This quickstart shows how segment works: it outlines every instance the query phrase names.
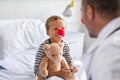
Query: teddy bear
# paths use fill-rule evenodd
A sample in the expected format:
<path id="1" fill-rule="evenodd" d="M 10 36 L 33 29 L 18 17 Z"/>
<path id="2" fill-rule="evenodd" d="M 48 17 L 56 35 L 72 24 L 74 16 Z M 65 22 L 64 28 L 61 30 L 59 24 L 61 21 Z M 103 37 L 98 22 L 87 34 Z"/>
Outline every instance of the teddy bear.
<path id="1" fill-rule="evenodd" d="M 67 63 L 67 62 L 63 56 L 62 57 L 63 53 L 63 46 L 65 45 L 61 44 L 52 43 L 50 44 L 46 44 L 43 46 L 44 52 L 45 50 L 46 55 L 42 60 L 39 67 L 39 71 L 41 75 L 43 78 L 39 77 L 38 76 L 38 80 L 46 80 L 44 78 L 47 77 L 48 76 L 48 72 L 51 71 L 58 71 L 62 69 L 62 68 L 69 69 L 70 69 L 68 64 Z M 76 80 L 75 74 L 73 71 L 70 76 L 66 79 L 64 80 Z"/>

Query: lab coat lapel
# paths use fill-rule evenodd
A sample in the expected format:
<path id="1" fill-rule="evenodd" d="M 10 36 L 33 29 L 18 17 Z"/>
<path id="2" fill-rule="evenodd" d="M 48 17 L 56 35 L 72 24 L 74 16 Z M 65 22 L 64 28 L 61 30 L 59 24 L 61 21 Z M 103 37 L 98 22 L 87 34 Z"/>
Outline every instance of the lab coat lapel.
<path id="1" fill-rule="evenodd" d="M 96 40 L 87 51 L 83 56 L 81 59 L 83 62 L 84 67 L 87 73 L 88 73 L 88 72 L 90 68 L 91 61 L 94 55 L 93 51 L 94 53 L 95 51 L 99 46 L 102 41 L 98 39 L 96 39 Z"/>

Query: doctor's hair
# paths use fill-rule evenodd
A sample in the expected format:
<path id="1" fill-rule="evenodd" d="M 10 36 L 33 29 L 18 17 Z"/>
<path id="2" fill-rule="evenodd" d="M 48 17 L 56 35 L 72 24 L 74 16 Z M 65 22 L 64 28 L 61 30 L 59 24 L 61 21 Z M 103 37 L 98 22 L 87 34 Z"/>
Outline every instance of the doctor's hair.
<path id="1" fill-rule="evenodd" d="M 46 30 L 49 30 L 50 24 L 50 22 L 58 20 L 63 20 L 64 22 L 64 19 L 59 16 L 55 15 L 51 16 L 47 19 L 45 24 Z"/>
<path id="2" fill-rule="evenodd" d="M 84 9 L 87 9 L 87 5 L 93 6 L 91 7 L 99 14 L 104 17 L 110 17 L 114 18 L 120 16 L 120 0 L 82 0 L 82 7 L 83 5 Z"/>

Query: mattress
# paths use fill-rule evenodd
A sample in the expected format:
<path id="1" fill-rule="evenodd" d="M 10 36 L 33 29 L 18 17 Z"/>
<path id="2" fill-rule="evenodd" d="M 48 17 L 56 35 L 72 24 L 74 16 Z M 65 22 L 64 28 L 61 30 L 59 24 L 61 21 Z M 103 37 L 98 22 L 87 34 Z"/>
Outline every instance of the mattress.
<path id="1" fill-rule="evenodd" d="M 0 69 L 0 80 L 33 80 L 35 78 L 33 70 L 34 66 L 35 56 L 37 50 L 35 49 L 32 49 L 24 51 L 19 54 L 19 53 L 15 55 L 8 57 L 3 58 L 5 59 L 0 60 L 0 64 L 3 68 L 4 66 L 4 69 Z"/>

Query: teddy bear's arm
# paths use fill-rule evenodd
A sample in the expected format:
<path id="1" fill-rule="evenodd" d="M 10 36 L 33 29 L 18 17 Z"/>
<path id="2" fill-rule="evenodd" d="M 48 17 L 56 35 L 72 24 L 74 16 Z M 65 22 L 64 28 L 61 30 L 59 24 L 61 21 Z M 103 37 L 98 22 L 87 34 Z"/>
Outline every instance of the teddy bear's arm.
<path id="1" fill-rule="evenodd" d="M 48 58 L 46 57 L 44 57 L 41 62 L 39 68 L 41 77 L 42 76 L 43 77 L 47 77 L 48 75 L 48 69 L 47 71 L 48 63 Z"/>
<path id="2" fill-rule="evenodd" d="M 69 66 L 65 58 L 63 56 L 61 63 L 61 68 L 64 68 L 69 69 Z"/>

